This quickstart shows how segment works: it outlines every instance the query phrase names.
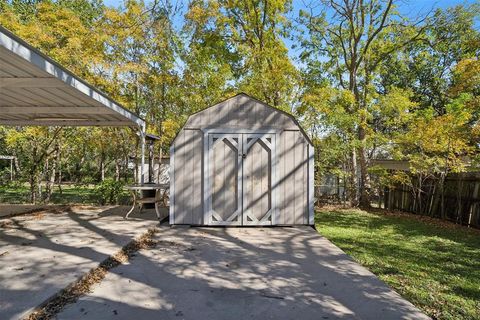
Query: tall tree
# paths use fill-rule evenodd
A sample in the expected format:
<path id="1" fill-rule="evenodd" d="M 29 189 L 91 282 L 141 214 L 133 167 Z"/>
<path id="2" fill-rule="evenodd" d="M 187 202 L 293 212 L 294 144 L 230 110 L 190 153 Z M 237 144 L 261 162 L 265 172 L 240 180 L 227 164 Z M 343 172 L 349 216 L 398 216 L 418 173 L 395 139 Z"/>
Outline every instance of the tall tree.
<path id="1" fill-rule="evenodd" d="M 353 117 L 354 122 L 351 127 L 355 134 L 355 140 L 351 141 L 352 147 L 350 157 L 351 185 L 355 190 L 355 195 L 351 198 L 353 205 L 370 206 L 369 198 L 368 151 L 371 141 L 368 137 L 375 131 L 371 121 L 377 100 L 376 95 L 376 84 L 380 67 L 388 58 L 390 54 L 403 48 L 422 37 L 425 26 L 416 27 L 421 22 L 411 23 L 397 12 L 394 0 L 323 0 L 315 3 L 308 12 L 304 10 L 300 12 L 300 19 L 306 29 L 307 35 L 302 44 L 304 49 L 302 56 L 303 61 L 308 65 L 318 65 L 315 60 L 326 61 L 319 64 L 322 71 L 328 74 L 328 80 L 332 84 L 350 92 L 353 97 L 352 103 L 344 110 Z M 313 9 L 319 6 L 323 9 L 319 11 Z M 335 112 L 334 108 L 329 112 Z"/>
<path id="2" fill-rule="evenodd" d="M 234 92 L 235 80 L 239 71 L 240 57 L 236 49 L 230 45 L 229 39 L 225 35 L 225 25 L 220 21 L 219 2 L 198 0 L 191 2 L 185 15 L 185 25 L 183 29 L 183 34 L 188 40 L 188 44 L 182 58 L 185 63 L 183 75 L 183 84 L 188 94 L 185 95 L 186 105 L 191 107 L 185 111 L 195 112 L 203 109 L 226 98 Z"/>
<path id="3" fill-rule="evenodd" d="M 226 60 L 230 67 L 219 61 L 217 66 L 210 62 L 211 67 L 221 67 L 227 75 L 234 74 L 233 85 L 237 90 L 244 91 L 274 106 L 291 112 L 298 87 L 298 73 L 288 55 L 288 51 L 283 40 L 288 34 L 290 23 L 286 16 L 291 9 L 291 1 L 285 0 L 250 0 L 246 1 L 228 0 L 216 1 L 204 0 L 191 2 L 187 16 L 190 22 L 189 26 L 193 28 L 193 47 L 199 53 Z M 201 29 L 206 34 L 198 34 Z M 223 80 L 215 76 L 211 79 Z M 212 53 L 216 49 L 221 49 L 216 53 Z M 206 47 L 200 49 L 199 44 Z"/>
<path id="4" fill-rule="evenodd" d="M 453 83 L 454 70 L 460 61 L 477 57 L 480 53 L 480 34 L 476 25 L 476 20 L 480 14 L 480 5 L 475 4 L 471 5 L 460 5 L 442 10 L 438 9 L 429 17 L 422 40 L 411 43 L 401 50 L 396 51 L 389 55 L 381 67 L 380 91 L 383 92 L 392 86 L 413 90 L 413 98 L 421 108 L 433 108 L 438 115 L 445 113 L 446 106 L 449 102 L 449 88 Z"/>
<path id="5" fill-rule="evenodd" d="M 285 0 L 252 0 L 246 1 L 228 0 L 220 1 L 222 12 L 224 12 L 224 18 L 222 22 L 227 24 L 227 30 L 233 44 L 242 58 L 242 66 L 238 86 L 240 90 L 248 92 L 274 106 L 291 112 L 296 91 L 298 73 L 288 55 L 288 50 L 285 45 L 282 38 L 289 35 L 290 23 L 286 16 L 291 11 L 291 1 Z"/>
<path id="6" fill-rule="evenodd" d="M 184 105 L 182 100 L 183 90 L 182 81 L 180 73 L 180 55 L 183 48 L 183 43 L 178 31 L 175 27 L 173 21 L 180 12 L 179 4 L 174 4 L 167 0 L 158 2 L 162 5 L 151 8 L 149 15 L 151 20 L 149 36 L 147 40 L 147 53 L 149 58 L 148 65 L 148 75 L 145 82 L 148 112 L 146 117 L 153 125 L 151 130 L 159 135 L 160 139 L 158 147 L 159 151 L 159 158 L 168 151 L 168 147 L 176 132 L 180 128 L 179 124 L 184 113 Z"/>

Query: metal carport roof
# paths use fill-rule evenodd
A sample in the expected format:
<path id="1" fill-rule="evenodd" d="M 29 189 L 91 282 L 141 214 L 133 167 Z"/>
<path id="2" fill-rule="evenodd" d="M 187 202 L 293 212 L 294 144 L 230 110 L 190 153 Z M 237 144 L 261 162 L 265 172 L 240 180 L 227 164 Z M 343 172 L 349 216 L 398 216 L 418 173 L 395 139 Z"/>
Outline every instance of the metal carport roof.
<path id="1" fill-rule="evenodd" d="M 125 126 L 138 127 L 142 132 L 145 126 L 144 120 L 127 110 L 103 93 L 90 85 L 9 31 L 0 26 L 0 125 L 24 126 L 29 125 L 54 126 Z"/>
<path id="2" fill-rule="evenodd" d="M 135 127 L 139 130 L 141 142 L 141 169 L 140 182 L 143 183 L 144 179 L 145 147 L 145 121 L 138 116 L 126 109 L 103 93 L 78 77 L 0 25 L 0 125 L 19 126 L 123 126 Z"/>

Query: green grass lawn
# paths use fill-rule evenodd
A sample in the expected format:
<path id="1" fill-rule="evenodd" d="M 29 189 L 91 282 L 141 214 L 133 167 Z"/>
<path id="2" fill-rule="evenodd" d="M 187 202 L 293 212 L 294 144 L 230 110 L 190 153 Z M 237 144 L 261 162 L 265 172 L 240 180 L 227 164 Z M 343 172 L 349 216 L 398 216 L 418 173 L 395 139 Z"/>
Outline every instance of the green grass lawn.
<path id="1" fill-rule="evenodd" d="M 480 231 L 428 218 L 404 214 L 371 213 L 352 209 L 323 209 L 316 212 L 316 226 L 320 233 L 333 242 L 360 263 L 365 266 L 404 297 L 435 319 L 480 319 Z"/>
<path id="2" fill-rule="evenodd" d="M 58 186 L 54 186 L 51 201 L 52 204 L 99 204 L 100 200 L 100 196 L 94 186 L 87 186 L 63 185 L 61 192 Z M 12 185 L 0 186 L 0 203 L 22 204 L 29 203 L 30 192 L 27 184 L 23 185 Z M 131 200 L 128 191 L 123 192 L 120 200 L 120 204 L 130 203 Z"/>

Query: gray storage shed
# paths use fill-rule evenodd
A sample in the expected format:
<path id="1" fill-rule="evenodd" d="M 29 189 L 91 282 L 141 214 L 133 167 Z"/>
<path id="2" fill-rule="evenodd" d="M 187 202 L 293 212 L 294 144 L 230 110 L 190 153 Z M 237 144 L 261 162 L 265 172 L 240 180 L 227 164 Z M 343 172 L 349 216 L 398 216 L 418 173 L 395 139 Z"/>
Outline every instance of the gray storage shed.
<path id="1" fill-rule="evenodd" d="M 294 117 L 253 98 L 242 93 L 190 116 L 171 146 L 170 179 L 170 224 L 205 225 L 313 225 L 314 164 L 313 145 Z"/>

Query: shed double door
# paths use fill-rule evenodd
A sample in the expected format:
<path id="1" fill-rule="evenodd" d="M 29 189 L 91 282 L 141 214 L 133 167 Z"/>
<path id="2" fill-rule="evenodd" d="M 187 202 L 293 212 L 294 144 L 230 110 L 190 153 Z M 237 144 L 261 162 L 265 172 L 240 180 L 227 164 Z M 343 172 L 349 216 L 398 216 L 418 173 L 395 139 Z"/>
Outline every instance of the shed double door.
<path id="1" fill-rule="evenodd" d="M 272 189 L 274 174 L 273 168 L 275 147 L 275 135 L 255 133 L 225 134 L 212 133 L 208 135 L 207 170 L 206 191 L 207 197 L 205 218 L 208 225 L 271 225 L 274 211 L 274 199 Z"/>

